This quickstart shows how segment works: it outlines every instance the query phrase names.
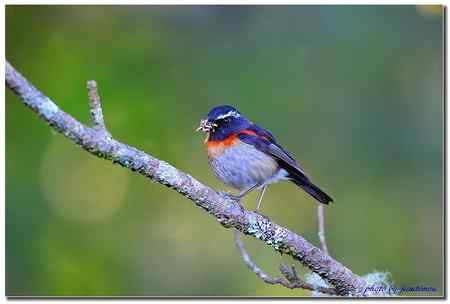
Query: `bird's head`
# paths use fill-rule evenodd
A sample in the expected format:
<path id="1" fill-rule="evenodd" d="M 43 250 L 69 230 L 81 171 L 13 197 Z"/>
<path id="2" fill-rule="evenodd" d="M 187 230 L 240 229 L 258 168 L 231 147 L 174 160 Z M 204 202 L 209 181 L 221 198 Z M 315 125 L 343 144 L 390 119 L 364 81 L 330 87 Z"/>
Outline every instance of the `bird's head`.
<path id="1" fill-rule="evenodd" d="M 201 131 L 205 132 L 209 134 L 214 134 L 226 136 L 234 132 L 237 132 L 241 130 L 246 128 L 250 123 L 238 110 L 231 106 L 227 105 L 221 105 L 213 108 L 209 112 L 206 119 L 201 120 L 197 131 Z"/>

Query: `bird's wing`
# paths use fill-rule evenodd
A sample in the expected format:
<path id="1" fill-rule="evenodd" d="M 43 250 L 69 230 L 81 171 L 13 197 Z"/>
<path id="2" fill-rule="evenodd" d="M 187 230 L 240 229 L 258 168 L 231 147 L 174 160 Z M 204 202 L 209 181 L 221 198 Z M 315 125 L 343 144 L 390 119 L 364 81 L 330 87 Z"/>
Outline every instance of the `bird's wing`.
<path id="1" fill-rule="evenodd" d="M 253 123 L 245 130 L 252 131 L 257 135 L 267 139 L 268 140 L 272 142 L 275 142 L 275 139 L 272 133 L 269 131 L 256 125 L 256 124 Z"/>
<path id="2" fill-rule="evenodd" d="M 287 151 L 277 144 L 274 138 L 269 131 L 263 129 L 254 125 L 252 128 L 248 128 L 238 133 L 238 138 L 245 143 L 251 145 L 257 149 L 273 157 L 278 162 L 279 166 L 288 172 L 290 180 L 320 202 L 326 204 L 333 201 L 333 199 L 310 181 L 310 180 L 306 175 L 303 169 Z"/>
<path id="3" fill-rule="evenodd" d="M 245 143 L 253 146 L 257 149 L 263 152 L 272 156 L 284 167 L 286 166 L 288 170 L 286 171 L 298 171 L 295 173 L 301 173 L 299 174 L 306 175 L 303 169 L 291 155 L 279 145 L 276 142 L 272 134 L 268 131 L 262 128 L 252 124 L 252 126 L 242 131 L 238 134 L 239 139 Z"/>

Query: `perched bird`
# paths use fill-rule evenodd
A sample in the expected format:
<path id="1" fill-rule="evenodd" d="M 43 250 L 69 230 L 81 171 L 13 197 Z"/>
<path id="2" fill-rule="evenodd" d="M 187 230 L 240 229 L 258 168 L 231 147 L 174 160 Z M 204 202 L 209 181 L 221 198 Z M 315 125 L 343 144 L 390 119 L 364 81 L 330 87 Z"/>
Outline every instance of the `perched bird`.
<path id="1" fill-rule="evenodd" d="M 311 182 L 304 170 L 290 154 L 276 142 L 275 137 L 268 131 L 258 126 L 249 120 L 233 107 L 228 105 L 222 105 L 212 108 L 208 114 L 207 119 L 201 120 L 200 125 L 197 129 L 207 133 L 206 142 L 209 163 L 215 174 L 221 181 L 230 186 L 241 191 L 237 198 L 240 199 L 250 192 L 255 189 L 261 189 L 259 196 L 256 210 L 259 211 L 263 196 L 268 185 L 283 180 L 290 180 L 321 203 L 326 204 L 334 200 Z"/>

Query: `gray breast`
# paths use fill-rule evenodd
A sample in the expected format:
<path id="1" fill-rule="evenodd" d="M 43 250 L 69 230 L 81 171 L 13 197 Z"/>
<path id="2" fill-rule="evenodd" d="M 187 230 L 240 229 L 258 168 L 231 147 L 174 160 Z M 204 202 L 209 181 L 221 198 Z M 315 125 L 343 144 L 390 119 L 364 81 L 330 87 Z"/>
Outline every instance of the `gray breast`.
<path id="1" fill-rule="evenodd" d="M 244 143 L 225 149 L 224 153 L 219 156 L 209 159 L 209 163 L 217 177 L 226 184 L 240 190 L 244 190 L 249 188 L 258 183 L 262 183 L 270 180 L 279 175 L 280 168 L 274 159 L 250 145 Z"/>

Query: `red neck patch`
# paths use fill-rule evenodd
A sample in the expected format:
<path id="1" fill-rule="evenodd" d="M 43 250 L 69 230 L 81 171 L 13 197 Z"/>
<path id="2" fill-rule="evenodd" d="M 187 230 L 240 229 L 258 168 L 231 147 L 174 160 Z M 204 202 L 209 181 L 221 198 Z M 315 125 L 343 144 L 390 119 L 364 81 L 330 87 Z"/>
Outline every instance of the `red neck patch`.
<path id="1" fill-rule="evenodd" d="M 207 143 L 208 148 L 212 148 L 214 147 L 221 146 L 228 147 L 234 145 L 237 139 L 237 135 L 239 134 L 232 134 L 223 140 L 217 141 L 213 141 L 209 140 Z"/>
<path id="2" fill-rule="evenodd" d="M 225 138 L 225 139 L 217 141 L 209 140 L 208 139 L 207 144 L 208 148 L 216 147 L 220 145 L 226 147 L 227 147 L 231 146 L 235 144 L 239 134 L 253 135 L 257 135 L 256 134 L 254 131 L 248 130 L 243 130 L 237 133 L 234 133 Z"/>

